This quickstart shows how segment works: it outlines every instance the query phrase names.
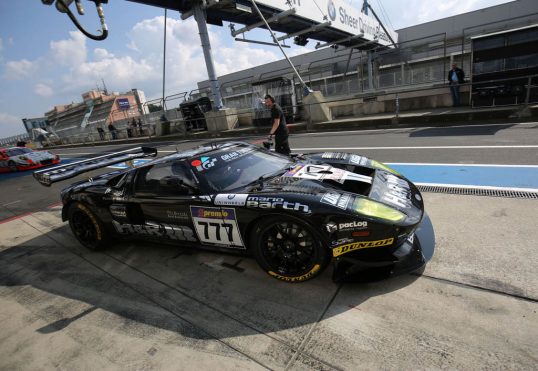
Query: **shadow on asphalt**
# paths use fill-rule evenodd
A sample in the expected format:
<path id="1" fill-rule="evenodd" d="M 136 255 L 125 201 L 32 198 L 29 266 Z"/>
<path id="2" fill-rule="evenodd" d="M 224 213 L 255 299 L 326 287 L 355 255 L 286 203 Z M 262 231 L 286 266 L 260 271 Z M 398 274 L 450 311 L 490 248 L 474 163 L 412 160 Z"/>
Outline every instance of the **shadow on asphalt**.
<path id="1" fill-rule="evenodd" d="M 413 131 L 409 134 L 409 137 L 423 137 L 446 136 L 461 136 L 484 135 L 494 135 L 498 132 L 502 130 L 508 129 L 515 124 L 507 124 L 505 125 L 471 125 L 467 126 L 430 128 L 420 129 Z"/>
<path id="2" fill-rule="evenodd" d="M 306 335 L 310 325 L 329 315 L 333 316 L 354 309 L 373 296 L 384 295 L 410 285 L 418 278 L 417 274 L 407 274 L 383 281 L 357 284 L 346 283 L 346 292 L 353 294 L 346 298 L 347 306 L 328 308 L 340 291 L 341 286 L 331 282 L 332 266 L 317 278 L 297 285 L 278 281 L 265 274 L 252 259 L 240 256 L 204 252 L 148 243 L 121 241 L 102 252 L 90 252 L 81 247 L 71 234 L 68 225 L 63 226 L 32 240 L 0 252 L 0 285 L 4 294 L 27 310 L 48 323 L 36 331 L 43 333 L 50 333 L 64 329 L 77 320 L 98 309 L 120 316 L 125 319 L 179 333 L 193 339 L 219 339 L 257 334 L 268 334 L 285 330 L 293 330 L 278 334 L 287 342 L 298 345 Z M 86 303 L 92 307 L 76 316 L 69 310 L 69 301 L 59 301 L 57 296 Z"/>

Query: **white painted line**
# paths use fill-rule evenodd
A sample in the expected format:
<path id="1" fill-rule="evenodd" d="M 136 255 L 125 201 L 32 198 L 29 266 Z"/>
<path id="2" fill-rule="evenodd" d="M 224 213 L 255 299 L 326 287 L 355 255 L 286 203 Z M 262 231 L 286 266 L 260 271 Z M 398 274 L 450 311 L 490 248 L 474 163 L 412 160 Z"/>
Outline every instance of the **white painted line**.
<path id="1" fill-rule="evenodd" d="M 17 201 L 10 202 L 2 205 L 2 206 L 6 206 L 21 202 L 21 200 L 17 200 Z"/>
<path id="2" fill-rule="evenodd" d="M 89 153 L 81 152 L 79 153 L 66 153 L 64 154 L 60 153 L 56 153 L 57 155 L 66 157 L 80 155 L 85 155 L 98 154 L 100 153 L 91 152 Z"/>
<path id="3" fill-rule="evenodd" d="M 378 147 L 323 147 L 301 148 L 297 148 L 293 147 L 293 151 L 309 150 L 324 151 L 355 150 L 375 150 L 410 149 L 416 150 L 417 149 L 498 149 L 531 148 L 538 148 L 538 145 L 514 145 L 510 146 L 502 145 L 487 145 L 483 146 L 400 146 Z"/>
<path id="4" fill-rule="evenodd" d="M 457 184 L 428 183 L 414 182 L 415 185 L 424 186 L 432 186 L 452 188 L 478 189 L 483 190 L 509 191 L 524 192 L 538 192 L 538 188 L 524 188 L 506 187 L 484 186 L 463 185 Z"/>
<path id="5" fill-rule="evenodd" d="M 496 167 L 519 168 L 538 168 L 538 165 L 519 165 L 497 164 L 469 164 L 463 163 L 459 164 L 435 163 L 392 163 L 387 162 L 384 164 L 388 165 L 421 166 L 436 166 L 459 167 Z"/>
<path id="6" fill-rule="evenodd" d="M 419 127 L 392 128 L 382 129 L 376 129 L 354 130 L 327 131 L 310 133 L 298 133 L 293 135 L 298 136 L 317 136 L 331 134 L 351 134 L 369 132 L 367 133 L 376 132 L 405 131 L 413 130 L 434 129 L 459 128 L 463 127 L 465 128 L 488 127 L 501 126 L 505 126 L 510 125 L 512 129 L 514 126 L 523 125 L 534 125 L 538 124 L 538 122 L 527 122 L 523 123 L 502 123 L 498 124 L 476 125 L 461 125 L 441 126 Z"/>

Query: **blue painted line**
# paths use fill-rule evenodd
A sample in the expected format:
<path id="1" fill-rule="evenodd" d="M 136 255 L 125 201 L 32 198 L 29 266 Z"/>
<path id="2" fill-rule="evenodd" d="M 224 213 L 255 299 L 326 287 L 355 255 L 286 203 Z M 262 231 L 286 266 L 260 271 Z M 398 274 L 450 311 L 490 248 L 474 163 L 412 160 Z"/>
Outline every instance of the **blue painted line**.
<path id="1" fill-rule="evenodd" d="M 421 183 L 495 187 L 518 188 L 527 188 L 538 189 L 538 167 L 534 166 L 506 166 L 454 165 L 447 166 L 431 164 L 392 164 L 388 163 L 386 164 L 399 172 L 415 183 Z"/>

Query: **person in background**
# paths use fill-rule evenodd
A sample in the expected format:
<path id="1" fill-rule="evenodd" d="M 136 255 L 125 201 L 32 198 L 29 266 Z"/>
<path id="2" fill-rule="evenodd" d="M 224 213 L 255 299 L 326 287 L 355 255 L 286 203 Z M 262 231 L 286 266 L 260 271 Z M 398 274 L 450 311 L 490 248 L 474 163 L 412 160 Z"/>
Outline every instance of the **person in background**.
<path id="1" fill-rule="evenodd" d="M 274 135 L 275 139 L 275 152 L 290 156 L 290 149 L 288 139 L 289 133 L 286 125 L 286 121 L 285 116 L 282 109 L 275 101 L 274 97 L 268 94 L 265 97 L 265 104 L 271 111 L 272 126 L 270 132 L 269 139 Z"/>
<path id="2" fill-rule="evenodd" d="M 108 130 L 110 131 L 112 138 L 112 140 L 116 140 L 117 138 L 117 130 L 113 124 L 111 122 L 108 126 Z"/>
<path id="3" fill-rule="evenodd" d="M 140 136 L 143 136 L 143 125 L 141 119 L 139 118 L 137 122 L 137 123 L 139 130 Z"/>
<path id="4" fill-rule="evenodd" d="M 22 139 L 19 139 L 16 144 L 17 147 L 25 147 L 27 143 Z"/>
<path id="5" fill-rule="evenodd" d="M 97 130 L 100 138 L 103 142 L 105 140 L 105 136 L 103 128 L 99 127 L 97 127 Z"/>
<path id="6" fill-rule="evenodd" d="M 453 107 L 456 107 L 460 105 L 460 84 L 463 84 L 464 82 L 465 75 L 463 70 L 457 67 L 457 63 L 452 63 L 452 69 L 448 73 L 448 79 L 450 87 L 453 103 Z"/>

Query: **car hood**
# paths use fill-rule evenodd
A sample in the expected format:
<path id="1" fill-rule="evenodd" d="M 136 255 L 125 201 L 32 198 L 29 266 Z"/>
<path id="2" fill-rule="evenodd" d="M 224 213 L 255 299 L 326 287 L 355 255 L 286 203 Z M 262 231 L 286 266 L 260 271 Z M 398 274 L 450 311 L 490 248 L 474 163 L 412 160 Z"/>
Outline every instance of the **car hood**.
<path id="1" fill-rule="evenodd" d="M 357 197 L 367 198 L 382 203 L 398 210 L 406 214 L 409 222 L 418 222 L 422 218 L 424 209 L 423 201 L 420 192 L 414 184 L 404 177 L 385 165 L 363 157 L 359 163 L 352 163 L 340 160 L 320 162 L 313 156 L 306 161 L 299 162 L 283 175 L 273 178 L 264 183 L 262 193 L 291 193 L 324 197 L 335 200 L 334 206 L 337 207 L 337 201 L 340 194 L 351 194 Z"/>
<path id="2" fill-rule="evenodd" d="M 35 152 L 30 152 L 23 155 L 34 161 L 38 161 L 55 158 L 55 155 L 47 151 L 33 151 Z"/>

